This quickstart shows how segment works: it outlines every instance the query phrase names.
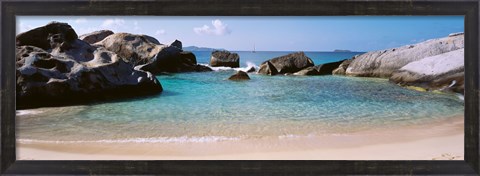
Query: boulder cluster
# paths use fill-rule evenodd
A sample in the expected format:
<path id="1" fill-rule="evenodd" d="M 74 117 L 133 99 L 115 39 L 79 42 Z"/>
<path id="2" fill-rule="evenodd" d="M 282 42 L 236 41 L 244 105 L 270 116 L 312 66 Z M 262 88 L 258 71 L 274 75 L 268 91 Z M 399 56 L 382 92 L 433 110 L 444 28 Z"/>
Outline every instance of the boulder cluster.
<path id="1" fill-rule="evenodd" d="M 354 57 L 341 63 L 338 68 L 333 71 L 334 74 L 341 75 L 388 78 L 392 82 L 402 86 L 411 86 L 420 87 L 427 90 L 437 90 L 450 92 L 464 93 L 464 33 L 456 33 L 443 38 L 433 39 L 419 43 L 390 49 L 368 52 Z"/>
<path id="2" fill-rule="evenodd" d="M 45 106 L 61 106 L 102 100 L 103 101 L 127 97 L 160 93 L 164 89 L 154 75 L 163 72 L 212 71 L 209 67 L 198 65 L 195 56 L 190 52 L 186 52 L 182 50 L 180 41 L 175 41 L 170 45 L 161 44 L 154 37 L 124 33 L 115 33 L 106 30 L 78 36 L 71 26 L 65 23 L 53 22 L 48 24 L 17 35 L 16 40 L 16 87 L 17 109 Z"/>
<path id="3" fill-rule="evenodd" d="M 318 65 L 314 65 L 314 62 L 310 58 L 306 56 L 304 52 L 296 52 L 271 59 L 266 61 L 261 64 L 258 73 L 268 75 L 275 75 L 279 74 L 288 75 L 299 75 L 303 76 L 308 75 L 331 75 L 333 70 L 337 68 L 343 61 L 322 64 Z"/>
<path id="4" fill-rule="evenodd" d="M 183 51 L 181 41 L 176 40 L 169 44 L 162 44 L 156 39 L 150 36 L 125 33 L 117 33 L 107 30 L 96 31 L 79 37 L 69 24 L 64 23 L 52 22 L 48 24 L 17 35 L 16 40 L 16 87 L 17 109 L 45 106 L 59 106 L 117 99 L 123 97 L 127 97 L 156 94 L 162 92 L 163 88 L 154 75 L 168 73 L 213 71 L 210 67 L 197 64 L 196 56 L 191 52 Z M 464 94 L 464 33 L 456 33 L 443 38 L 428 40 L 420 43 L 389 49 L 369 52 L 355 56 L 350 59 L 317 65 L 303 52 L 296 52 L 267 60 L 260 65 L 258 71 L 253 66 L 245 71 L 239 71 L 228 80 L 249 80 L 248 72 L 256 72 L 265 75 L 328 75 L 332 74 L 354 76 L 388 78 L 392 82 L 402 86 L 417 87 L 428 90 L 451 91 Z M 239 68 L 240 56 L 236 53 L 223 50 L 212 52 L 209 66 Z"/>

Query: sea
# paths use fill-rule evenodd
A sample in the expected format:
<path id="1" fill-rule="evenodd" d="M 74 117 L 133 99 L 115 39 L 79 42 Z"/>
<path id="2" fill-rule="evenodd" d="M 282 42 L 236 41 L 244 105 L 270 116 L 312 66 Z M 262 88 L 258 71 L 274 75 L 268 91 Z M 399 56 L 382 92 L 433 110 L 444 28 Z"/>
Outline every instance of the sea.
<path id="1" fill-rule="evenodd" d="M 455 94 L 428 92 L 421 92 L 404 88 L 391 83 L 386 79 L 353 77 L 332 75 L 324 76 L 269 76 L 249 73 L 251 80 L 245 81 L 229 81 L 228 77 L 239 70 L 245 70 L 252 66 L 257 68 L 262 62 L 292 52 L 239 51 L 241 68 L 213 67 L 213 72 L 179 73 L 157 76 L 164 89 L 161 94 L 137 98 L 106 102 L 99 102 L 85 105 L 18 110 L 16 120 L 17 140 L 21 142 L 70 143 L 96 142 L 103 143 L 184 143 L 213 142 L 270 137 L 282 139 L 286 137 L 346 134 L 380 128 L 392 128 L 420 124 L 426 124 L 464 114 L 464 101 Z M 316 65 L 350 58 L 359 53 L 355 52 L 304 52 Z M 194 51 L 198 63 L 208 65 L 211 51 Z"/>

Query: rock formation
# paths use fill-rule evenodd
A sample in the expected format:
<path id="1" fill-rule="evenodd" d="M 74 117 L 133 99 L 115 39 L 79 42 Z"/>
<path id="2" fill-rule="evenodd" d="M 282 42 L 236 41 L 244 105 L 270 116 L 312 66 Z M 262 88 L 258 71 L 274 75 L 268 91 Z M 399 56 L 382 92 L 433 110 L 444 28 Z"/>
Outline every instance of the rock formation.
<path id="1" fill-rule="evenodd" d="M 390 77 L 390 81 L 404 86 L 412 86 L 421 87 L 426 89 L 443 90 L 456 92 L 460 93 L 464 93 L 464 49 L 460 49 L 438 55 L 427 57 L 417 61 L 411 62 L 393 73 L 394 74 Z"/>
<path id="2" fill-rule="evenodd" d="M 79 39 L 84 41 L 90 44 L 93 44 L 98 42 L 102 40 L 110 35 L 115 34 L 112 31 L 108 30 L 99 30 L 101 31 L 97 31 L 86 34 L 79 36 Z"/>
<path id="3" fill-rule="evenodd" d="M 95 44 L 96 45 L 104 47 L 108 50 L 116 53 L 137 68 L 141 70 L 152 72 L 154 74 L 165 72 L 181 72 L 204 71 L 212 71 L 208 67 L 197 64 L 195 56 L 190 52 L 183 52 L 181 48 L 177 47 L 182 45 L 180 41 L 176 40 L 169 46 L 160 44 L 155 38 L 144 35 L 138 35 L 126 33 L 117 33 L 107 37 L 103 40 Z"/>
<path id="4" fill-rule="evenodd" d="M 286 55 L 274 58 L 266 61 L 261 64 L 258 73 L 262 74 L 266 74 L 269 75 L 294 73 L 306 68 L 314 65 L 313 61 L 302 52 L 295 52 L 297 53 L 293 53 Z"/>
<path id="5" fill-rule="evenodd" d="M 360 55 L 353 59 L 346 69 L 345 74 L 354 76 L 377 77 L 389 78 L 392 74 L 392 73 L 409 63 L 415 61 L 428 57 L 464 48 L 464 34 L 457 34 L 452 36 L 436 39 L 431 39 L 421 43 L 383 50 L 368 52 L 364 54 Z"/>
<path id="6" fill-rule="evenodd" d="M 356 76 L 375 77 L 389 78 L 391 82 L 404 86 L 413 86 L 420 87 L 427 90 L 433 90 L 452 91 L 464 94 L 464 33 L 454 33 L 445 38 L 433 39 L 412 45 L 408 45 L 397 48 L 368 52 L 364 54 L 358 55 L 351 59 L 343 62 L 338 68 L 333 71 L 333 74 Z"/>
<path id="7" fill-rule="evenodd" d="M 68 24 L 64 23 L 53 22 L 46 25 L 18 35 L 17 37 L 16 58 L 17 71 L 16 75 L 17 79 L 16 85 L 17 109 L 47 106 L 62 106 L 71 104 L 84 103 L 100 100 L 104 100 L 115 99 L 121 97 L 126 97 L 158 93 L 162 91 L 162 87 L 160 83 L 151 73 L 139 70 L 135 70 L 130 63 L 126 62 L 121 56 L 102 47 L 94 46 L 76 38 L 77 34 L 71 28 Z M 33 37 L 31 41 L 27 36 Z"/>
<path id="8" fill-rule="evenodd" d="M 240 58 L 238 54 L 237 53 L 233 53 L 226 51 L 220 51 L 216 50 L 218 51 L 213 51 L 211 55 L 210 64 L 213 67 L 217 67 L 221 66 L 234 68 L 238 68 L 239 66 L 239 62 Z"/>
<path id="9" fill-rule="evenodd" d="M 182 49 L 182 45 L 181 41 L 177 40 L 173 41 L 170 45 L 171 46 L 173 46 L 179 49 Z"/>
<path id="10" fill-rule="evenodd" d="M 340 64 L 344 62 L 346 60 L 342 60 L 342 61 L 327 63 L 315 66 L 308 67 L 297 72 L 293 73 L 293 75 L 331 75 L 333 71 L 334 70 L 338 68 Z"/>
<path id="11" fill-rule="evenodd" d="M 247 73 L 242 71 L 238 71 L 237 73 L 229 77 L 229 78 L 227 79 L 236 81 L 243 80 L 250 80 L 250 78 Z"/>

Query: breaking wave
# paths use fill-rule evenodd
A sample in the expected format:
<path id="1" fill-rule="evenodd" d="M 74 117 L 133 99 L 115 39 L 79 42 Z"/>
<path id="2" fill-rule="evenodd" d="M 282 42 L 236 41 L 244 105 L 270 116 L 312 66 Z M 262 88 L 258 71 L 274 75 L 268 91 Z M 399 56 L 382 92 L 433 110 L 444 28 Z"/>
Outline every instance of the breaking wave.
<path id="1" fill-rule="evenodd" d="M 199 137 L 191 137 L 183 136 L 181 137 L 167 137 L 145 138 L 141 138 L 119 139 L 97 140 L 74 141 L 54 141 L 46 140 L 24 139 L 18 139 L 18 142 L 23 143 L 49 143 L 66 144 L 89 143 L 206 143 L 210 142 L 231 141 L 240 140 L 240 138 L 238 137 L 211 136 Z"/>
<path id="2" fill-rule="evenodd" d="M 199 64 L 205 66 L 206 66 L 210 68 L 214 71 L 222 71 L 229 70 L 242 71 L 246 72 L 252 68 L 255 68 L 253 69 L 258 70 L 259 67 L 252 62 L 247 61 L 246 64 L 248 65 L 245 67 L 236 68 L 226 67 L 222 67 L 224 66 L 218 67 L 213 67 L 207 64 Z"/>

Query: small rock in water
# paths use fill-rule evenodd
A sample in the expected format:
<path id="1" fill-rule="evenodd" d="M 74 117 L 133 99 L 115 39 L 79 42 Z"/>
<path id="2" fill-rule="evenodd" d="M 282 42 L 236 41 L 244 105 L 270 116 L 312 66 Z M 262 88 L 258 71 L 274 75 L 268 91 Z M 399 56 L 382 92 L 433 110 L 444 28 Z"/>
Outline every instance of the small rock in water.
<path id="1" fill-rule="evenodd" d="M 233 75 L 228 78 L 230 80 L 235 80 L 233 81 L 240 80 L 250 80 L 250 78 L 247 73 L 242 71 L 238 71 L 237 73 Z"/>
<path id="2" fill-rule="evenodd" d="M 246 70 L 247 73 L 254 72 L 256 71 L 255 67 L 251 67 L 249 68 L 248 68 L 247 72 Z"/>

